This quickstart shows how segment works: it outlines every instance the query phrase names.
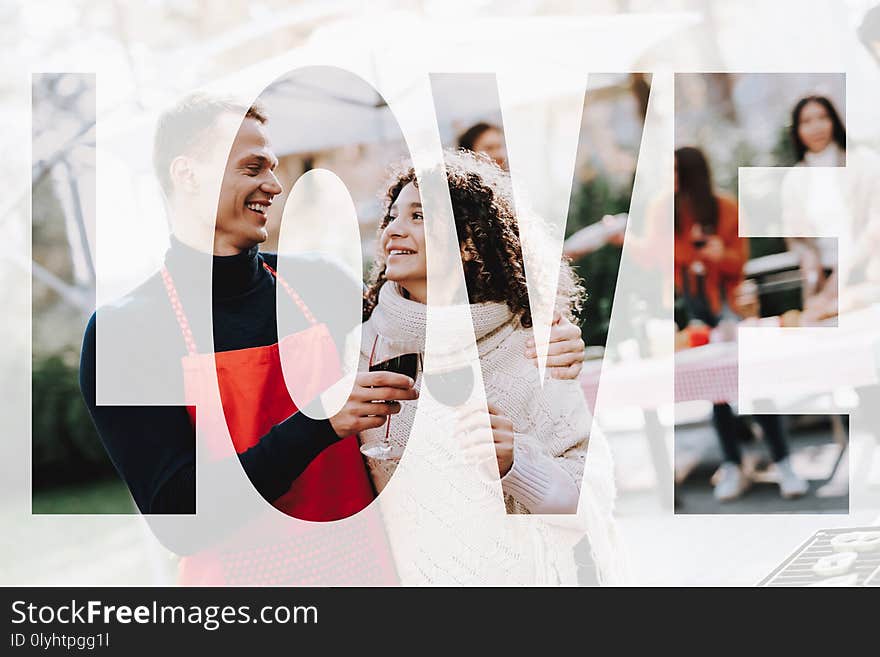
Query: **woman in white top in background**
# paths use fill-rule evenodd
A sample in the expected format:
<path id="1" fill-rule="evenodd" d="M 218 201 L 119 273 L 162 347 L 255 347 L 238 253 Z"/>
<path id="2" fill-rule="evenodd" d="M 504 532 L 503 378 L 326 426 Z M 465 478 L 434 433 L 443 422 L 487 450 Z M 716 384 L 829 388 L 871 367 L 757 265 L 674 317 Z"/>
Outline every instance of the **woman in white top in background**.
<path id="1" fill-rule="evenodd" d="M 457 526 L 465 526 L 469 519 L 456 516 L 457 524 L 443 517 L 457 513 L 443 501 L 460 495 L 483 499 L 459 481 L 461 449 L 467 438 L 461 427 L 450 426 L 442 438 L 403 456 L 419 466 L 418 487 L 438 492 L 419 499 L 404 490 L 385 491 L 397 495 L 395 509 L 408 508 L 399 522 L 388 523 L 392 545 L 411 540 L 411 548 L 398 567 L 403 583 L 576 583 L 570 549 L 567 556 L 549 555 L 547 536 L 566 523 L 587 532 L 600 581 L 619 584 L 624 578 L 624 568 L 612 514 L 615 493 L 611 455 L 603 435 L 590 432 L 592 421 L 579 381 L 548 378 L 541 387 L 532 361 L 526 355 L 526 344 L 532 334 L 528 292 L 509 176 L 486 158 L 462 151 L 445 151 L 445 166 L 489 414 L 497 468 L 507 514 L 561 514 L 558 522 L 535 518 L 525 543 L 545 543 L 541 549 L 492 543 L 495 555 L 479 554 L 481 533 L 477 508 L 473 509 L 474 531 L 455 534 Z M 361 369 L 366 369 L 377 336 L 423 350 L 427 323 L 427 272 L 425 223 L 415 170 L 405 167 L 394 174 L 386 196 L 386 216 L 380 227 L 379 252 L 366 295 Z M 583 289 L 566 260 L 560 266 L 557 309 L 569 319 L 579 310 Z M 405 447 L 416 416 L 417 402 L 403 401 L 399 413 L 391 416 L 388 439 L 397 447 Z M 392 474 L 405 472 L 392 461 L 367 459 L 378 492 L 391 483 Z M 413 537 L 428 543 L 435 528 L 437 539 L 449 545 L 448 562 L 438 563 L 438 553 L 421 547 Z M 492 571 L 505 558 L 520 564 L 509 571 L 533 573 L 499 582 L 494 577 L 506 577 L 503 570 Z M 378 443 L 386 438 L 386 427 L 360 432 L 362 444 Z M 481 576 L 482 563 L 494 574 Z M 415 385 L 421 388 L 421 371 Z"/>
<path id="2" fill-rule="evenodd" d="M 878 187 L 880 160 L 874 152 L 864 147 L 847 150 L 846 129 L 833 103 L 825 96 L 811 95 L 799 100 L 793 108 L 790 132 L 798 167 L 834 167 L 838 168 L 811 177 L 807 189 L 795 185 L 795 176 L 788 176 L 783 185 L 783 223 L 790 229 L 800 226 L 805 234 L 816 231 L 820 224 L 833 220 L 839 225 L 841 242 L 850 245 L 849 253 L 845 248 L 836 254 L 834 238 L 790 237 L 786 239 L 789 249 L 799 254 L 804 281 L 804 319 L 813 321 L 836 315 L 838 311 L 838 279 L 844 287 L 878 279 L 878 263 L 874 257 L 880 245 L 880 191 Z M 825 276 L 823 262 L 827 263 L 836 260 L 843 268 L 833 267 L 830 275 Z"/>

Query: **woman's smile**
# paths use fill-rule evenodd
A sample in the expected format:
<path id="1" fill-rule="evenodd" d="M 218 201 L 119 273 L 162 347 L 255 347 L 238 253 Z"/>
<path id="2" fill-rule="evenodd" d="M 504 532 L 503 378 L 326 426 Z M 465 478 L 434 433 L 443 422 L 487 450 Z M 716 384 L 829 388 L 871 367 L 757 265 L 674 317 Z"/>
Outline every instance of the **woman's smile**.
<path id="1" fill-rule="evenodd" d="M 417 252 L 413 250 L 396 248 L 388 250 L 388 258 L 404 257 L 406 256 L 415 255 Z"/>

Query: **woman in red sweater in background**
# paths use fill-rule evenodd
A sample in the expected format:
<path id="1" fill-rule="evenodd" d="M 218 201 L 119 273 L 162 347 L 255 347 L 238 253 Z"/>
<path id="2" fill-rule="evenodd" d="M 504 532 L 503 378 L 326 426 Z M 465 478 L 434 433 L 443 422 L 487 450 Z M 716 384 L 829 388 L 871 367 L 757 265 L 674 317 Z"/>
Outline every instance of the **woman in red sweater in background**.
<path id="1" fill-rule="evenodd" d="M 735 290 L 743 279 L 743 268 L 749 256 L 748 239 L 738 236 L 738 207 L 734 198 L 714 192 L 708 164 L 702 152 L 698 148 L 686 147 L 675 151 L 675 214 L 674 218 L 675 278 L 676 296 L 682 299 L 690 321 L 699 320 L 714 328 L 725 315 L 735 317 Z M 720 403 L 713 406 L 713 423 L 719 435 L 724 456 L 719 479 L 714 492 L 717 499 L 723 502 L 737 498 L 748 488 L 749 480 L 742 471 L 738 424 L 729 403 Z M 782 495 L 787 498 L 803 495 L 807 490 L 807 484 L 795 474 L 791 466 L 781 415 L 762 415 L 755 418 L 761 426 L 779 473 L 779 483 Z"/>
<path id="2" fill-rule="evenodd" d="M 723 314 L 731 313 L 735 289 L 743 281 L 743 268 L 749 256 L 748 240 L 738 237 L 738 207 L 734 198 L 714 192 L 707 163 L 701 151 L 695 148 L 685 147 L 675 151 L 675 179 L 674 252 L 676 292 L 684 301 L 691 319 L 699 320 L 713 327 L 717 325 Z"/>

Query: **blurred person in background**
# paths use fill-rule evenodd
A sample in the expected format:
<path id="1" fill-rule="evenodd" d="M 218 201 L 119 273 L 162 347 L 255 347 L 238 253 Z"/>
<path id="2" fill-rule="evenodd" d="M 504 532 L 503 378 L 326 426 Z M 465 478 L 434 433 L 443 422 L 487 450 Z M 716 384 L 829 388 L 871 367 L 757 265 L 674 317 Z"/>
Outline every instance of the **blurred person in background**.
<path id="1" fill-rule="evenodd" d="M 867 11 L 863 18 L 858 30 L 858 35 L 862 43 L 874 59 L 879 66 L 880 64 L 880 5 L 876 5 Z"/>
<path id="2" fill-rule="evenodd" d="M 676 297 L 680 299 L 689 322 L 700 322 L 714 328 L 724 318 L 737 319 L 735 312 L 737 291 L 743 280 L 743 269 L 749 254 L 748 240 L 738 236 L 738 207 L 735 199 L 714 190 L 709 166 L 701 150 L 690 146 L 675 150 L 674 251 Z M 713 423 L 718 434 L 724 456 L 714 494 L 719 501 L 728 501 L 739 497 L 749 487 L 749 479 L 743 471 L 739 442 L 740 426 L 730 404 L 717 402 L 713 407 Z M 781 494 L 788 499 L 806 494 L 808 486 L 792 469 L 781 415 L 760 415 L 755 417 L 762 429 L 778 471 Z"/>
<path id="3" fill-rule="evenodd" d="M 790 136 L 797 160 L 796 166 L 821 167 L 843 167 L 846 163 L 846 131 L 838 113 L 830 100 L 823 96 L 807 96 L 799 100 L 792 110 Z M 837 280 L 836 269 L 826 278 L 823 263 L 835 259 L 836 239 L 805 237 L 786 237 L 787 248 L 798 255 L 802 274 L 803 286 L 803 304 L 808 316 L 816 314 L 820 308 L 835 309 L 837 298 Z M 804 198 L 803 192 L 794 187 L 792 177 L 788 176 L 783 184 L 783 221 L 786 226 L 808 225 L 810 196 Z M 801 232 L 808 234 L 810 227 Z"/>
<path id="4" fill-rule="evenodd" d="M 506 147 L 503 130 L 500 126 L 490 123 L 481 121 L 467 128 L 459 137 L 457 141 L 457 148 L 486 156 L 507 173 L 509 171 Z M 556 350 L 565 345 L 571 355 L 575 354 L 574 348 L 578 342 L 582 345 L 581 352 L 576 360 L 577 372 L 571 372 L 575 375 L 579 373 L 583 360 L 583 343 L 580 330 L 563 315 L 556 313 L 553 318 L 551 342 L 562 342 L 562 345 L 552 346 L 550 354 L 557 355 L 563 353 Z M 562 377 L 563 366 L 559 365 L 556 370 L 556 376 Z"/>
<path id="5" fill-rule="evenodd" d="M 829 212 L 837 220 L 841 239 L 852 245 L 851 253 L 842 263 L 838 259 L 837 238 L 787 237 L 786 243 L 799 257 L 803 280 L 804 320 L 814 322 L 837 315 L 841 307 L 858 307 L 877 299 L 877 284 L 880 280 L 880 195 L 880 157 L 866 147 L 848 149 L 845 126 L 833 103 L 826 96 L 810 95 L 800 99 L 792 110 L 790 134 L 799 167 L 842 167 L 837 176 L 817 175 L 809 179 L 809 189 L 805 192 L 796 185 L 794 175 L 787 176 L 782 188 L 783 224 L 791 231 L 800 230 L 807 235 L 829 221 Z M 845 296 L 841 305 L 838 294 Z"/>
<path id="6" fill-rule="evenodd" d="M 834 238 L 786 238 L 792 247 L 801 257 L 801 266 L 805 282 L 803 322 L 817 322 L 880 302 L 880 158 L 875 151 L 863 145 L 847 146 L 845 126 L 832 102 L 824 96 L 812 95 L 800 99 L 793 108 L 790 133 L 793 146 L 799 158 L 797 167 L 847 167 L 836 170 L 833 178 L 826 171 L 809 179 L 809 192 L 805 195 L 788 176 L 783 184 L 783 223 L 791 229 L 802 225 L 807 232 L 829 220 L 828 212 L 838 220 L 840 239 L 851 245 L 848 256 L 835 260 L 836 251 Z M 880 386 L 864 386 L 857 389 L 860 400 L 859 411 L 865 427 L 872 431 L 876 442 L 880 442 Z M 880 10 L 879 5 L 866 14 L 859 32 L 860 37 L 873 56 L 880 54 Z M 819 489 L 818 496 L 845 494 L 849 489 L 848 471 L 844 460 L 844 467 L 838 467 L 832 480 Z M 870 459 L 865 459 L 866 466 L 854 472 L 854 484 L 872 477 Z M 822 260 L 824 250 L 827 264 L 834 263 L 826 278 Z"/>
<path id="7" fill-rule="evenodd" d="M 626 213 L 617 215 L 605 215 L 600 224 L 585 227 L 567 239 L 564 246 L 564 254 L 573 260 L 579 259 L 597 250 L 606 244 L 612 244 L 618 247 L 622 246 L 626 227 Z M 457 146 L 462 149 L 485 155 L 505 171 L 509 170 L 507 154 L 503 131 L 499 126 L 485 122 L 478 122 L 463 132 L 458 139 Z"/>
<path id="8" fill-rule="evenodd" d="M 717 326 L 723 315 L 732 315 L 734 292 L 743 279 L 743 267 L 748 258 L 748 241 L 738 237 L 738 209 L 735 199 L 714 191 L 707 161 L 699 148 L 685 147 L 675 150 L 674 250 L 675 286 L 679 297 L 683 299 L 690 319 L 702 322 L 711 327 Z"/>
<path id="9" fill-rule="evenodd" d="M 508 171 L 507 154 L 503 131 L 499 126 L 485 122 L 478 122 L 463 132 L 458 139 L 458 148 L 486 155 L 502 169 Z"/>
<path id="10" fill-rule="evenodd" d="M 593 253 L 609 244 L 618 248 L 622 247 L 627 221 L 626 212 L 615 215 L 605 215 L 602 220 L 579 230 L 564 241 L 563 254 L 568 258 L 574 261 Z M 486 122 L 478 122 L 467 129 L 459 137 L 457 143 L 458 148 L 484 155 L 494 162 L 505 171 L 510 171 L 503 130 L 500 126 Z M 591 290 L 591 303 L 600 303 L 607 298 L 609 303 L 613 295 L 613 285 L 617 278 L 615 269 L 610 293 L 600 288 Z M 595 321 L 596 317 L 585 317 L 585 321 Z M 616 258 L 619 262 L 619 251 Z M 592 339 L 597 339 L 593 334 Z"/>
<path id="11" fill-rule="evenodd" d="M 859 37 L 862 43 L 880 67 L 880 5 L 876 5 L 867 11 L 863 18 L 858 30 Z M 865 415 L 865 426 L 871 428 L 877 445 L 880 445 L 880 390 L 880 386 L 869 386 L 858 389 L 858 393 L 861 400 L 859 411 Z M 880 485 L 880 467 L 873 472 L 870 467 L 874 464 L 869 460 L 865 459 L 866 465 L 856 472 L 854 479 L 858 484 L 863 477 L 872 477 L 867 480 L 873 485 Z M 856 148 L 856 154 L 860 155 L 866 149 Z M 880 248 L 875 245 L 875 253 L 880 252 Z"/>

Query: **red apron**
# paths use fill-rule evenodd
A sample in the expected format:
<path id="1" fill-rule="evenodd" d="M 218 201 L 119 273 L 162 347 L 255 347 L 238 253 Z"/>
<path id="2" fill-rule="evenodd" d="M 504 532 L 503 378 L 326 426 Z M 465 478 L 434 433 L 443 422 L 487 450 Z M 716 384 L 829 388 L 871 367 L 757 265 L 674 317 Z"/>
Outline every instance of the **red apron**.
<path id="1" fill-rule="evenodd" d="M 202 552 L 181 560 L 180 583 L 188 585 L 242 584 L 247 585 L 391 585 L 399 583 L 377 506 L 368 507 L 375 497 L 355 436 L 349 436 L 324 449 L 294 482 L 288 491 L 273 503 L 277 509 L 300 520 L 289 520 L 280 536 L 276 528 L 271 535 L 272 544 L 253 547 L 254 533 L 259 531 L 259 521 L 234 535 L 247 534 L 249 547 L 243 548 L 235 535 Z M 222 453 L 220 441 L 231 441 L 238 454 L 256 444 L 272 427 L 298 412 L 285 383 L 281 362 L 297 362 L 297 399 L 313 399 L 342 376 L 337 350 L 326 324 L 319 323 L 298 294 L 265 262 L 262 266 L 272 274 L 305 316 L 311 327 L 283 338 L 274 345 L 200 355 L 169 271 L 161 271 L 166 289 L 189 352 L 182 360 L 188 411 L 195 427 L 198 408 L 200 436 L 207 435 L 204 445 L 209 454 Z M 216 407 L 216 396 L 210 395 L 214 375 L 219 386 L 222 414 Z M 329 522 L 357 515 L 352 519 L 332 527 Z"/>

